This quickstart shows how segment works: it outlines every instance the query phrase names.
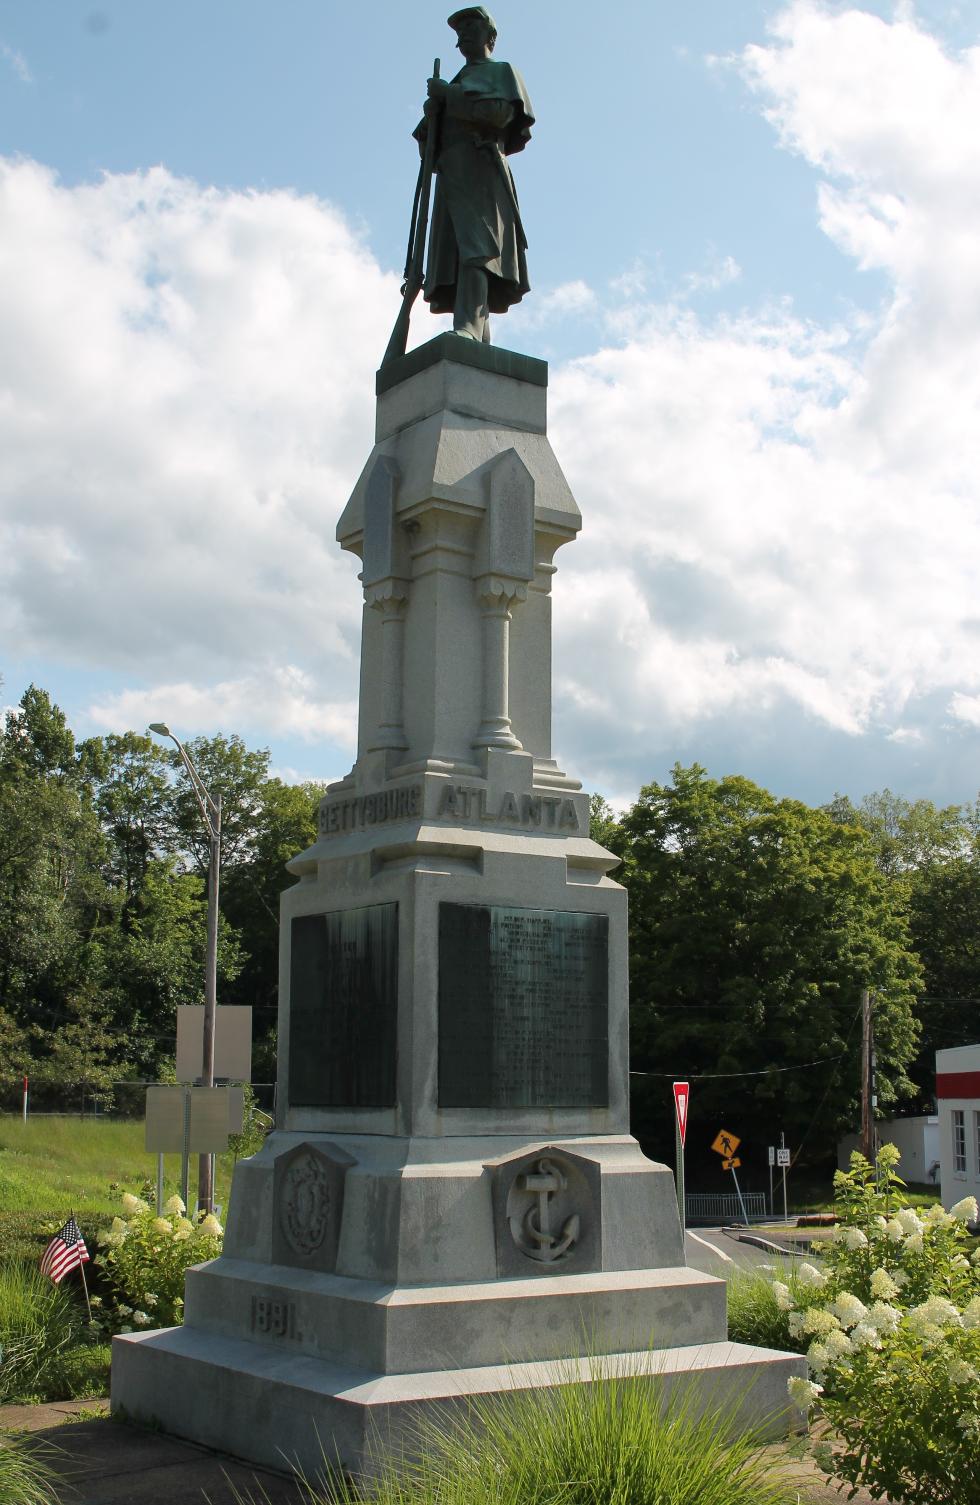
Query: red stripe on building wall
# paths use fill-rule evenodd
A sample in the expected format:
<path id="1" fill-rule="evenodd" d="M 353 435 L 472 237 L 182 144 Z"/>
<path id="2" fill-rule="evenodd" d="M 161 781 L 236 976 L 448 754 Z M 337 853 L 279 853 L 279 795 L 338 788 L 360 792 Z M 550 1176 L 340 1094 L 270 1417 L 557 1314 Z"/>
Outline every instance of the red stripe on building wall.
<path id="1" fill-rule="evenodd" d="M 937 1097 L 942 1098 L 980 1098 L 980 1070 L 972 1071 L 956 1072 L 937 1074 Z"/>

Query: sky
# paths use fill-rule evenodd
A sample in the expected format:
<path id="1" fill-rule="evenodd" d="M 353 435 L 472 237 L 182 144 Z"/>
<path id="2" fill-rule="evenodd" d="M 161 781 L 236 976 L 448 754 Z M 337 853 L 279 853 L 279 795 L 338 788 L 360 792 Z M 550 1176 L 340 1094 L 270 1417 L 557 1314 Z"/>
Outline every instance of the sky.
<path id="1" fill-rule="evenodd" d="M 550 361 L 549 435 L 584 515 L 581 537 L 558 554 L 555 584 L 555 753 L 564 768 L 620 806 L 678 761 L 745 776 L 811 804 L 883 788 L 948 804 L 976 797 L 980 778 L 980 0 L 848 4 L 827 0 L 613 0 L 599 11 L 581 0 L 496 7 L 498 53 L 524 73 L 538 120 L 528 149 L 513 162 L 530 243 L 531 295 L 494 327 L 495 342 Z M 181 735 L 239 732 L 286 779 L 342 777 L 354 757 L 361 601 L 355 559 L 340 552 L 333 531 L 373 441 L 373 376 L 394 319 L 418 157 L 411 137 L 435 55 L 450 76 L 459 61 L 443 3 L 341 5 L 334 0 L 0 1 L 0 703 L 14 704 L 32 680 L 52 693 L 80 738 L 165 720 Z M 413 343 L 444 327 L 417 304 Z"/>

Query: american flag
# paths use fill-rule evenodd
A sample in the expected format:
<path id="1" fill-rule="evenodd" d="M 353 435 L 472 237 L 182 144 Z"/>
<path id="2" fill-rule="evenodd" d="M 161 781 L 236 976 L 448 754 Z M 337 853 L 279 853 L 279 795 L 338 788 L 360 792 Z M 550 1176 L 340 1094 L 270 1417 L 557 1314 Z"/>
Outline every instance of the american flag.
<path id="1" fill-rule="evenodd" d="M 41 1261 L 41 1272 L 49 1276 L 54 1283 L 58 1284 L 67 1273 L 89 1261 L 90 1257 L 79 1227 L 73 1215 L 52 1239 L 46 1249 Z"/>

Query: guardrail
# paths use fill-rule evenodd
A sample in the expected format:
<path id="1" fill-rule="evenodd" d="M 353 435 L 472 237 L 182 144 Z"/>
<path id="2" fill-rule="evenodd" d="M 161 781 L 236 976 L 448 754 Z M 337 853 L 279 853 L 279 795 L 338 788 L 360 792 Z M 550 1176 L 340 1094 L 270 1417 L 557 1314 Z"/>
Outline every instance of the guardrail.
<path id="1" fill-rule="evenodd" d="M 729 1193 L 688 1193 L 685 1197 L 686 1222 L 723 1223 L 743 1223 L 745 1216 L 750 1220 L 764 1220 L 768 1215 L 765 1193 L 760 1192 L 745 1192 L 740 1200 L 737 1195 Z"/>

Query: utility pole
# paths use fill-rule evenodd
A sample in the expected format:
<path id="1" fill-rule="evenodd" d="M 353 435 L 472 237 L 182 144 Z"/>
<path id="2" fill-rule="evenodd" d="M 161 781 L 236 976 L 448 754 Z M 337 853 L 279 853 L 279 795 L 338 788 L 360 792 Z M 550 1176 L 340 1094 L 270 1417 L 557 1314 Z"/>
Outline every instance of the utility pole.
<path id="1" fill-rule="evenodd" d="M 872 995 L 866 987 L 861 992 L 862 1021 L 861 1082 L 861 1153 L 872 1163 L 876 1158 L 874 1153 L 873 1084 L 874 1059 L 873 1044 Z"/>

